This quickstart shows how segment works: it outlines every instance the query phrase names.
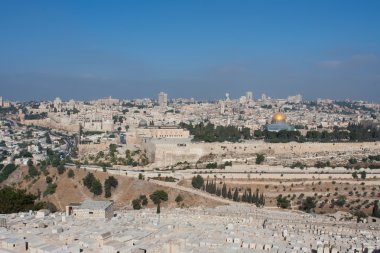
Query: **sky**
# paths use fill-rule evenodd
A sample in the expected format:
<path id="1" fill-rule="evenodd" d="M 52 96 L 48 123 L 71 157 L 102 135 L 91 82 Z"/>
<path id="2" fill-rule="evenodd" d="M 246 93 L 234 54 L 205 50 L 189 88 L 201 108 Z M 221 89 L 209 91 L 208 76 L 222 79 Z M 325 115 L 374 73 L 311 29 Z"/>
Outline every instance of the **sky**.
<path id="1" fill-rule="evenodd" d="M 148 0 L 99 1 L 95 0 L 38 0 L 32 1 L 0 0 L 0 96 L 7 100 L 27 101 L 52 99 L 56 97 L 86 100 L 110 96 L 123 99 L 142 97 L 156 98 L 159 91 L 169 93 L 169 98 L 180 97 L 203 99 L 222 99 L 227 91 L 233 99 L 239 97 L 249 90 L 258 98 L 263 93 L 275 98 L 283 98 L 300 93 L 307 99 L 323 98 L 364 100 L 380 102 L 380 1 L 320 0 L 309 1 L 299 0 L 286 1 L 222 0 L 193 0 L 189 1 L 167 0 L 158 1 Z"/>

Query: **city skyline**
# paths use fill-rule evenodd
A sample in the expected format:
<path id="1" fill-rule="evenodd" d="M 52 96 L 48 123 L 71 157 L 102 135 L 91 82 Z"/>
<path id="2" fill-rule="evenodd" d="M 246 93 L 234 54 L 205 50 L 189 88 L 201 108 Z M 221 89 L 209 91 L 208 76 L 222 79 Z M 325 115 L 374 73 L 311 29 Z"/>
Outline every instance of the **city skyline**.
<path id="1" fill-rule="evenodd" d="M 134 2 L 68 1 L 57 3 L 46 1 L 31 2 L 17 1 L 2 1 L 0 11 L 0 29 L 2 36 L 0 43 L 0 85 L 3 97 L 14 100 L 52 99 L 57 96 L 67 99 L 73 98 L 87 100 L 111 95 L 118 98 L 153 97 L 160 91 L 165 91 L 173 97 L 195 97 L 201 99 L 214 99 L 222 97 L 228 91 L 234 98 L 251 89 L 256 96 L 263 93 L 278 98 L 300 93 L 308 100 L 314 100 L 319 97 L 341 100 L 348 99 L 374 101 L 379 102 L 380 86 L 380 33 L 378 29 L 380 22 L 377 11 L 380 4 L 376 1 L 357 2 L 353 1 L 339 1 L 307 3 L 296 1 L 290 3 L 276 2 L 238 1 L 233 3 L 228 1 L 180 3 L 172 2 Z"/>
<path id="2" fill-rule="evenodd" d="M 302 253 L 380 253 L 380 28 L 380 0 L 281 1 L 277 0 L 161 1 L 89 0 L 1 0 L 0 8 L 0 253 L 54 253 L 106 252 L 111 253 L 229 253 L 233 252 Z"/>

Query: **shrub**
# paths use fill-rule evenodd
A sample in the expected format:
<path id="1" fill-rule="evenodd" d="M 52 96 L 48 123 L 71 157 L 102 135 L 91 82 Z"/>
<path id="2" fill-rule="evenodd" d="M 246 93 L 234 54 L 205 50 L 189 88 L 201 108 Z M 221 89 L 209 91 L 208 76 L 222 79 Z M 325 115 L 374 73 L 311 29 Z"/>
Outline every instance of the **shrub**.
<path id="1" fill-rule="evenodd" d="M 51 182 L 52 184 L 52 178 L 49 176 L 47 176 L 46 179 L 46 183 L 50 184 Z"/>
<path id="2" fill-rule="evenodd" d="M 175 199 L 175 200 L 177 203 L 178 204 L 183 201 L 183 197 L 180 195 L 178 195 Z"/>
<path id="3" fill-rule="evenodd" d="M 282 197 L 282 195 L 280 195 L 276 198 L 277 202 L 277 205 L 278 207 L 286 209 L 290 207 L 290 202 L 286 197 Z"/>
<path id="4" fill-rule="evenodd" d="M 202 176 L 198 175 L 196 177 L 195 175 L 192 179 L 192 186 L 195 188 L 200 189 L 202 188 L 204 184 L 204 180 Z"/>
<path id="5" fill-rule="evenodd" d="M 74 171 L 71 169 L 69 169 L 68 174 L 67 174 L 69 178 L 73 178 L 75 175 Z"/>
<path id="6" fill-rule="evenodd" d="M 256 164 L 262 164 L 264 162 L 265 158 L 266 157 L 262 154 L 257 154 L 256 157 Z"/>
<path id="7" fill-rule="evenodd" d="M 0 172 L 0 183 L 4 181 L 8 178 L 10 174 L 14 172 L 16 170 L 16 166 L 15 165 L 11 163 L 12 164 L 7 164 Z"/>
<path id="8" fill-rule="evenodd" d="M 136 199 L 132 200 L 132 206 L 134 210 L 140 210 L 141 208 L 141 200 L 139 199 Z"/>

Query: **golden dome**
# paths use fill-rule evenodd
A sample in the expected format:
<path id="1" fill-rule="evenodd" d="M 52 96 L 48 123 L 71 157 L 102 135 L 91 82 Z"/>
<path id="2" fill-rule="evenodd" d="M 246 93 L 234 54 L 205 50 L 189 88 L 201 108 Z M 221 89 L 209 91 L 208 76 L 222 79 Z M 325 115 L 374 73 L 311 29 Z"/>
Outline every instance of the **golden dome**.
<path id="1" fill-rule="evenodd" d="M 283 114 L 285 113 L 279 112 L 277 113 L 275 113 L 272 118 L 272 121 L 275 122 L 285 122 L 286 118 L 287 117 Z"/>

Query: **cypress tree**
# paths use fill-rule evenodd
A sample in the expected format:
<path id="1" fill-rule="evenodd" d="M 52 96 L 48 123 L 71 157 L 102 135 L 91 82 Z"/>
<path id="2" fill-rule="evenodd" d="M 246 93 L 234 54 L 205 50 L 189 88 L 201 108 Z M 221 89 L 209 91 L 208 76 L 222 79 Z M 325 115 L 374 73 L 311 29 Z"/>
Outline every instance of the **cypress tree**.
<path id="1" fill-rule="evenodd" d="M 239 195 L 238 190 L 236 187 L 235 190 L 233 197 L 233 201 L 239 201 Z"/>
<path id="2" fill-rule="evenodd" d="M 264 196 L 262 193 L 260 196 L 260 200 L 259 205 L 262 206 L 264 205 Z"/>
<path id="3" fill-rule="evenodd" d="M 252 193 L 251 189 L 249 189 L 249 193 L 248 200 L 249 203 L 252 203 L 252 199 L 253 201 L 252 197 Z"/>
<path id="4" fill-rule="evenodd" d="M 246 202 L 247 201 L 246 194 L 246 190 L 245 190 L 242 197 L 242 202 Z"/>
<path id="5" fill-rule="evenodd" d="M 378 204 L 379 202 L 377 199 L 374 203 L 372 214 L 373 218 L 374 217 L 380 218 L 380 212 Z"/>
<path id="6" fill-rule="evenodd" d="M 216 194 L 217 196 L 221 196 L 221 189 L 219 188 L 216 189 Z"/>
<path id="7" fill-rule="evenodd" d="M 255 202 L 253 202 L 257 205 L 259 201 L 259 189 L 256 189 L 255 198 Z"/>
<path id="8" fill-rule="evenodd" d="M 227 195 L 228 199 L 232 199 L 232 195 L 231 190 L 229 187 L 228 194 Z"/>
<path id="9" fill-rule="evenodd" d="M 227 190 L 225 182 L 223 185 L 221 194 L 223 198 L 226 198 L 227 196 Z"/>

